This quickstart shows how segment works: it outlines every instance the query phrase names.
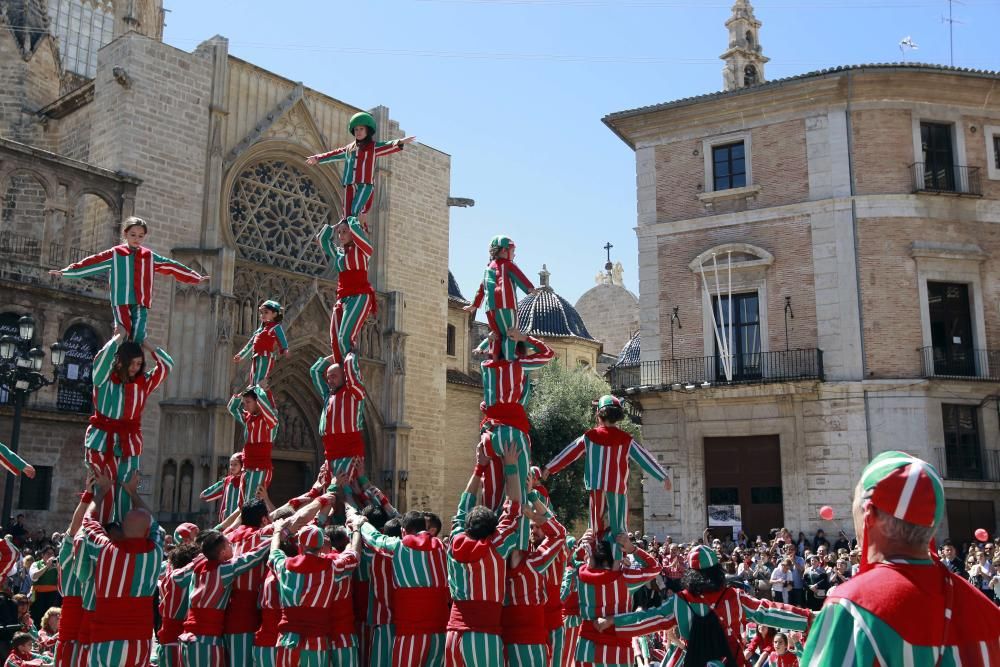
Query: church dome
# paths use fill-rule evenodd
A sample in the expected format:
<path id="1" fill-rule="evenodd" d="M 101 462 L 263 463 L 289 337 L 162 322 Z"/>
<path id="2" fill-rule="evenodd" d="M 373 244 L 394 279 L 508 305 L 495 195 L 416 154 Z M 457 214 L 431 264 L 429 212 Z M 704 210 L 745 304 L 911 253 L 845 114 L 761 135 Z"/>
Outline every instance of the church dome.
<path id="1" fill-rule="evenodd" d="M 612 269 L 598 273 L 595 286 L 584 293 L 576 302 L 575 307 L 593 336 L 603 344 L 605 350 L 612 354 L 614 350 L 620 350 L 628 341 L 631 333 L 639 329 L 639 302 L 637 297 L 624 286 L 622 265 L 619 261 Z"/>
<path id="2" fill-rule="evenodd" d="M 640 360 L 640 332 L 636 331 L 624 346 L 619 354 L 615 365 L 624 366 L 630 366 L 638 364 Z"/>
<path id="3" fill-rule="evenodd" d="M 544 265 L 539 275 L 540 281 L 538 291 L 533 295 L 527 295 L 518 303 L 517 314 L 519 328 L 526 334 L 541 337 L 574 337 L 596 342 L 587 329 L 582 318 L 574 307 L 567 300 L 555 293 L 549 283 L 549 273 Z"/>
<path id="4" fill-rule="evenodd" d="M 470 302 L 463 296 L 456 280 L 451 271 L 449 269 L 448 276 L 448 299 L 461 303 L 463 305 L 468 305 Z"/>

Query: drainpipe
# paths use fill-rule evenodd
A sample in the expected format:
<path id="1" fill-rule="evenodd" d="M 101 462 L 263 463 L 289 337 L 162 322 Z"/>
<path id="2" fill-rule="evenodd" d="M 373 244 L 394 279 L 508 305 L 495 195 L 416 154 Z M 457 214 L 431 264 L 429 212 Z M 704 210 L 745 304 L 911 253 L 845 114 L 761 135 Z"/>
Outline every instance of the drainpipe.
<path id="1" fill-rule="evenodd" d="M 849 70 L 846 75 L 847 79 L 846 125 L 848 153 L 848 165 L 850 185 L 852 228 L 856 282 L 856 294 L 862 362 L 862 377 L 860 381 L 864 382 L 868 375 L 868 367 L 865 342 L 864 317 L 862 301 L 862 286 L 859 247 L 858 221 L 856 199 L 856 177 L 854 165 L 853 125 L 852 121 L 853 71 Z M 867 453 L 869 462 L 873 458 L 870 412 L 870 399 L 868 390 L 863 391 Z"/>

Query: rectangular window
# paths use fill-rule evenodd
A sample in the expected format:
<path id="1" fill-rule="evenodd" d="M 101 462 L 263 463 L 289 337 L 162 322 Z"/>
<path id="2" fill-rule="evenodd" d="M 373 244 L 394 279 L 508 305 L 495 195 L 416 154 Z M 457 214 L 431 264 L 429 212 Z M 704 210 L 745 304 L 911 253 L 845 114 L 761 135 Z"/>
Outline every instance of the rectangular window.
<path id="1" fill-rule="evenodd" d="M 955 164 L 952 143 L 952 124 L 921 122 L 921 133 L 922 155 L 924 166 L 924 186 L 925 190 L 952 192 L 956 190 L 955 177 Z"/>
<path id="2" fill-rule="evenodd" d="M 732 361 L 733 380 L 745 380 L 761 377 L 761 337 L 759 311 L 759 298 L 757 292 L 742 294 L 733 294 L 731 305 L 729 297 L 713 298 L 714 315 L 719 328 L 718 337 L 729 342 Z M 725 379 L 725 374 L 718 342 L 716 339 L 716 373 L 720 380 Z"/>
<path id="3" fill-rule="evenodd" d="M 456 326 L 449 324 L 447 326 L 447 334 L 446 351 L 448 356 L 456 356 Z"/>
<path id="4" fill-rule="evenodd" d="M 51 484 L 53 467 L 49 466 L 35 466 L 36 473 L 34 479 L 30 479 L 24 476 L 20 476 L 20 490 L 18 500 L 18 508 L 24 510 L 49 510 L 50 506 Z"/>
<path id="5" fill-rule="evenodd" d="M 945 450 L 945 477 L 951 479 L 979 480 L 983 479 L 982 453 L 978 431 L 978 411 L 976 406 L 966 405 L 942 404 Z"/>
<path id="6" fill-rule="evenodd" d="M 993 153 L 993 160 L 995 169 L 1000 170 L 1000 135 L 995 135 L 992 137 Z"/>
<path id="7" fill-rule="evenodd" d="M 976 377 L 976 361 L 973 341 L 969 291 L 968 284 L 953 283 L 927 282 L 927 288 L 934 375 L 943 376 Z"/>
<path id="8" fill-rule="evenodd" d="M 717 191 L 746 187 L 746 175 L 745 146 L 743 141 L 736 142 L 712 147 L 713 167 L 713 191 Z"/>
<path id="9" fill-rule="evenodd" d="M 736 487 L 709 487 L 708 494 L 709 505 L 739 505 L 739 489 Z"/>
<path id="10" fill-rule="evenodd" d="M 751 487 L 751 504 L 782 504 L 782 488 L 779 486 L 769 486 L 767 487 Z"/>

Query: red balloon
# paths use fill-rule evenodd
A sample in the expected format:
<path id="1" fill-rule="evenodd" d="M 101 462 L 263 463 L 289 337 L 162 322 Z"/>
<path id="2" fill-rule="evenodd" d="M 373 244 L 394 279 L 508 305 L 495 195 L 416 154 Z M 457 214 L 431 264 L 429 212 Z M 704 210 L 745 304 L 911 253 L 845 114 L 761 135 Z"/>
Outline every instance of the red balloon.
<path id="1" fill-rule="evenodd" d="M 989 538 L 988 532 L 984 528 L 980 528 L 975 531 L 974 535 L 977 540 L 981 542 L 986 542 Z"/>
<path id="2" fill-rule="evenodd" d="M 834 511 L 832 507 L 828 506 L 823 506 L 820 510 L 819 514 L 822 519 L 829 521 L 834 518 Z"/>

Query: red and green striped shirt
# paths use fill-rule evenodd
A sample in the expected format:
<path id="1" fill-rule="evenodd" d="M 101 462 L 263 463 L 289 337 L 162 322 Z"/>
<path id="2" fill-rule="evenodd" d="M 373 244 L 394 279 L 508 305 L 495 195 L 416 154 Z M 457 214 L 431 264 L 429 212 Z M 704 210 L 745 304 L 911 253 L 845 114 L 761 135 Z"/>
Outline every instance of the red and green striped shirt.
<path id="1" fill-rule="evenodd" d="M 550 474 L 557 473 L 581 457 L 585 456 L 585 473 L 584 482 L 586 490 L 601 490 L 614 493 L 626 493 L 630 461 L 637 463 L 645 472 L 658 481 L 662 482 L 668 477 L 668 473 L 656 460 L 652 454 L 625 432 L 614 427 L 599 427 L 588 431 L 555 456 L 546 466 Z"/>
<path id="2" fill-rule="evenodd" d="M 475 498 L 472 494 L 462 493 L 457 512 L 454 518 L 448 554 L 448 573 L 452 599 L 462 601 L 470 600 L 502 603 L 505 595 L 506 559 L 517 545 L 517 529 L 521 504 L 508 502 L 493 535 L 483 540 L 475 540 L 465 535 L 465 523 L 467 514 L 475 505 Z"/>
<path id="3" fill-rule="evenodd" d="M 159 273 L 173 277 L 177 281 L 196 284 L 202 280 L 202 276 L 193 270 L 177 261 L 160 255 L 144 247 L 132 248 L 126 244 L 122 244 L 85 258 L 62 269 L 62 276 L 69 278 L 77 278 L 86 277 L 109 271 L 110 298 L 112 306 L 129 305 L 140 305 L 147 308 L 151 305 L 153 286 L 153 273 Z"/>

